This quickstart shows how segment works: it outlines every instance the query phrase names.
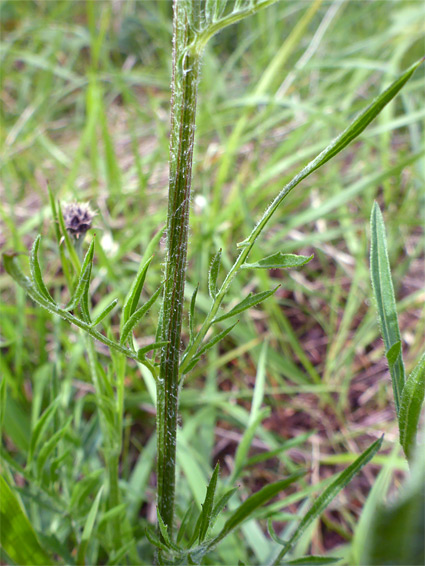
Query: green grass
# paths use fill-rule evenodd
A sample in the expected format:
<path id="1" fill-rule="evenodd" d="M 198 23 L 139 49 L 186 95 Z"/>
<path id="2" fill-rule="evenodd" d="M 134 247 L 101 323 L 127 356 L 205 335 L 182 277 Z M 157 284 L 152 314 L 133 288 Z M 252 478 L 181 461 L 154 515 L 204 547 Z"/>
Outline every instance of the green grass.
<path id="1" fill-rule="evenodd" d="M 251 493 L 300 469 L 312 467 L 314 471 L 265 508 L 217 548 L 205 563 L 264 563 L 277 548 L 266 530 L 269 515 L 280 538 L 289 539 L 302 512 L 342 469 L 385 431 L 386 435 L 379 458 L 345 489 L 321 522 L 310 526 L 298 541 L 290 557 L 329 553 L 352 565 L 351 543 L 362 504 L 380 467 L 391 471 L 390 480 L 406 469 L 403 459 L 392 454 L 397 435 L 396 413 L 370 284 L 368 223 L 373 202 L 377 200 L 384 214 L 396 304 L 408 373 L 423 351 L 424 179 L 423 159 L 424 71 L 421 67 L 403 90 L 356 142 L 292 192 L 249 257 L 252 263 L 279 251 L 316 257 L 299 270 L 243 270 L 230 288 L 225 313 L 248 295 L 281 286 L 263 305 L 240 315 L 238 324 L 220 344 L 209 350 L 187 379 L 181 395 L 176 516 L 179 526 L 190 501 L 199 510 L 216 460 L 221 466 L 220 496 L 236 478 L 240 489 L 228 506 L 233 509 Z M 38 233 L 42 233 L 41 258 L 45 282 L 52 296 L 62 304 L 68 302 L 47 189 L 48 185 L 59 201 L 89 200 L 98 213 L 95 220 L 96 246 L 91 291 L 95 317 L 115 298 L 122 304 L 141 263 L 154 254 L 141 298 L 144 303 L 160 285 L 165 253 L 163 240 L 149 250 L 149 243 L 166 222 L 171 56 L 171 3 L 162 2 L 91 3 L 57 2 L 4 2 L 1 7 L 2 123 L 1 139 L 2 249 L 28 253 Z M 237 255 L 236 243 L 243 241 L 279 190 L 338 134 L 366 104 L 423 54 L 422 27 L 424 9 L 420 2 L 322 3 L 299 35 L 292 31 L 307 11 L 308 3 L 280 2 L 212 38 L 204 57 L 199 88 L 186 312 L 195 286 L 199 285 L 194 320 L 197 329 L 209 310 L 207 270 L 216 251 L 222 247 L 221 263 L 228 272 Z M 119 486 L 124 504 L 105 515 L 104 501 L 93 527 L 100 490 L 109 486 L 101 444 L 106 433 L 99 414 L 85 338 L 67 323 L 37 308 L 2 270 L 1 334 L 2 405 L 2 472 L 7 481 L 15 484 L 33 529 L 47 536 L 40 544 L 69 563 L 85 554 L 87 563 L 134 563 L 136 554 L 148 565 L 154 554 L 144 532 L 155 516 L 155 423 L 152 379 L 139 363 L 128 363 L 121 383 L 125 389 Z M 135 333 L 139 349 L 154 341 L 158 309 L 155 304 Z M 268 408 L 250 440 L 245 433 L 256 417 L 250 405 Z M 108 350 L 96 341 L 94 348 L 104 367 L 111 366 Z M 56 431 L 62 431 L 48 455 L 44 449 Z M 114 309 L 109 316 L 113 334 L 120 328 Z M 121 523 L 121 541 L 114 541 L 113 524 Z M 189 324 L 185 318 L 183 343 L 189 343 Z M 270 459 L 259 459 L 268 450 Z"/>

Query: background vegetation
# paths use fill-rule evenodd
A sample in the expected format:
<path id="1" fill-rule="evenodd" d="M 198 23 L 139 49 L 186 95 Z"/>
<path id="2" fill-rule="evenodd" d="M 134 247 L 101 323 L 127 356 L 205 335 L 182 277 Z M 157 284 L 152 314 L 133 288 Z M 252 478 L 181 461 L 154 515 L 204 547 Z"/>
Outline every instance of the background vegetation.
<path id="1" fill-rule="evenodd" d="M 373 201 L 377 199 L 384 213 L 407 371 L 422 353 L 425 328 L 423 279 L 425 202 L 423 149 L 424 71 L 420 70 L 356 143 L 299 187 L 286 201 L 285 214 L 277 212 L 252 261 L 278 250 L 316 256 L 301 270 L 243 273 L 231 287 L 234 304 L 250 292 L 282 286 L 261 308 L 247 312 L 218 348 L 212 348 L 188 378 L 182 394 L 177 513 L 180 520 L 190 501 L 203 502 L 206 483 L 217 460 L 223 477 L 239 483 L 239 498 L 295 470 L 301 464 L 312 470 L 295 493 L 289 490 L 221 546 L 213 561 L 263 563 L 271 550 L 265 519 L 274 511 L 273 526 L 290 534 L 294 519 L 337 471 L 385 432 L 384 448 L 299 542 L 294 555 L 332 553 L 356 564 L 363 534 L 356 526 L 375 476 L 382 468 L 390 484 L 397 486 L 407 467 L 398 450 L 393 398 L 370 287 L 368 224 Z M 92 292 L 99 312 L 115 297 L 122 303 L 152 237 L 164 226 L 167 189 L 172 7 L 170 2 L 5 2 L 1 5 L 2 113 L 2 248 L 27 252 L 37 233 L 42 232 L 44 265 L 51 294 L 66 303 L 48 196 L 47 184 L 60 201 L 90 201 L 97 214 L 93 231 L 98 240 Z M 207 271 L 213 254 L 222 247 L 222 263 L 229 269 L 238 242 L 247 235 L 258 217 L 285 182 L 332 139 L 368 101 L 423 54 L 422 24 L 425 14 L 422 2 L 322 2 L 302 29 L 297 25 L 311 3 L 282 1 L 214 38 L 204 57 L 198 107 L 187 297 L 199 283 L 198 308 L 208 310 Z M 63 322 L 36 308 L 2 271 L 1 338 L 1 372 L 8 389 L 3 413 L 3 472 L 14 477 L 33 526 L 63 552 L 72 552 L 72 534 L 83 526 L 94 499 L 105 479 L 99 450 L 101 433 L 83 338 Z M 129 519 L 141 518 L 136 538 L 147 561 L 152 551 L 143 535 L 147 523 L 155 520 L 154 384 L 140 365 L 130 363 L 126 372 L 124 442 L 120 463 L 121 485 Z M 57 452 L 37 473 L 37 481 L 29 482 L 28 451 L 40 455 L 44 440 L 69 421 Z M 253 391 L 266 408 L 248 453 L 236 452 L 249 422 Z M 30 432 L 51 400 L 59 395 L 59 408 L 34 447 Z M 89 563 L 103 560 L 109 535 L 99 526 L 87 549 Z M 159 242 L 146 283 L 147 297 L 160 285 L 164 249 Z M 138 331 L 139 348 L 153 341 L 158 313 L 154 307 Z M 108 354 L 102 344 L 95 344 L 100 354 Z M 60 479 L 63 491 L 54 490 Z"/>

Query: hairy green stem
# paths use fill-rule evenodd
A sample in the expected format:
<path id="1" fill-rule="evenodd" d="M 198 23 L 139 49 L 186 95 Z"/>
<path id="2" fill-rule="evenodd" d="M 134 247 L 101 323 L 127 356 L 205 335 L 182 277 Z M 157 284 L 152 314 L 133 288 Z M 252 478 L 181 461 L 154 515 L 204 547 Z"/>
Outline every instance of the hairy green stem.
<path id="1" fill-rule="evenodd" d="M 173 525 L 175 485 L 176 445 L 178 405 L 179 370 L 182 318 L 187 251 L 190 197 L 194 141 L 197 89 L 201 57 L 199 53 L 187 49 L 194 36 L 194 27 L 198 19 L 199 3 L 195 0 L 174 0 L 172 100 L 171 105 L 172 116 L 170 146 L 170 165 L 169 198 L 167 224 L 167 256 L 164 291 L 161 339 L 168 342 L 161 353 L 157 408 L 158 452 L 157 472 L 158 490 L 158 510 L 171 535 Z"/>

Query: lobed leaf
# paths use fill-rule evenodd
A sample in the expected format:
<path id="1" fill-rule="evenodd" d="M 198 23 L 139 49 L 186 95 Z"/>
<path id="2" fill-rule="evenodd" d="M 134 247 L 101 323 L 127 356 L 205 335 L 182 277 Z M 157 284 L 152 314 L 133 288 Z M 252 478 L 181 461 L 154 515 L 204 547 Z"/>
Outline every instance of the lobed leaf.
<path id="1" fill-rule="evenodd" d="M 297 528 L 276 559 L 273 563 L 275 566 L 281 564 L 281 560 L 301 536 L 307 528 L 316 518 L 320 516 L 329 504 L 335 497 L 351 480 L 374 456 L 378 451 L 382 445 L 383 437 L 377 440 L 367 449 L 349 466 L 342 472 L 338 476 L 315 500 L 309 510 L 303 518 Z"/>
<path id="2" fill-rule="evenodd" d="M 251 294 L 243 300 L 227 313 L 215 318 L 212 322 L 215 323 L 223 321 L 261 303 L 266 299 L 274 294 L 280 286 L 280 284 L 273 289 L 268 291 L 260 292 L 255 294 Z"/>
<path id="3" fill-rule="evenodd" d="M 162 290 L 162 284 L 144 305 L 137 310 L 133 313 L 125 324 L 122 330 L 120 338 L 120 344 L 124 345 L 128 337 L 135 326 L 143 317 L 147 313 L 151 307 L 155 302 Z"/>
<path id="4" fill-rule="evenodd" d="M 32 247 L 30 254 L 30 269 L 33 281 L 37 289 L 46 299 L 54 304 L 55 302 L 47 288 L 43 280 L 40 266 L 38 258 L 38 252 L 41 239 L 41 235 L 38 235 Z"/>
<path id="5" fill-rule="evenodd" d="M 137 307 L 146 277 L 147 271 L 151 262 L 153 258 L 153 254 L 143 265 L 141 265 L 124 302 L 124 305 L 122 311 L 121 326 L 121 330 L 125 325 L 126 323 L 134 312 L 136 311 Z"/>
<path id="6" fill-rule="evenodd" d="M 221 259 L 222 250 L 220 249 L 213 258 L 209 272 L 208 281 L 208 286 L 210 297 L 214 300 L 217 294 L 217 280 Z"/>
<path id="7" fill-rule="evenodd" d="M 371 222 L 371 240 L 370 265 L 372 284 L 377 306 L 386 354 L 395 363 L 388 363 L 392 381 L 396 410 L 399 416 L 401 396 L 405 379 L 405 371 L 402 355 L 394 356 L 398 348 L 397 344 L 401 342 L 397 316 L 396 305 L 390 269 L 384 223 L 382 214 L 376 201 L 372 207 Z"/>
<path id="8" fill-rule="evenodd" d="M 261 269 L 272 269 L 295 268 L 304 265 L 313 259 L 314 255 L 308 256 L 299 255 L 279 252 L 253 263 L 245 263 L 240 267 L 246 269 L 250 268 Z"/>
<path id="9" fill-rule="evenodd" d="M 29 520 L 18 499 L 3 477 L 0 475 L 0 522 L 1 526 L 0 531 L 0 545 L 15 563 L 24 566 L 45 566 L 53 564 L 53 562 L 41 546 L 34 531 Z"/>
<path id="10" fill-rule="evenodd" d="M 412 458 L 416 442 L 416 437 L 420 419 L 421 411 L 425 395 L 425 352 L 408 378 L 403 389 L 400 406 L 399 419 L 400 441 L 407 458 L 410 462 Z"/>

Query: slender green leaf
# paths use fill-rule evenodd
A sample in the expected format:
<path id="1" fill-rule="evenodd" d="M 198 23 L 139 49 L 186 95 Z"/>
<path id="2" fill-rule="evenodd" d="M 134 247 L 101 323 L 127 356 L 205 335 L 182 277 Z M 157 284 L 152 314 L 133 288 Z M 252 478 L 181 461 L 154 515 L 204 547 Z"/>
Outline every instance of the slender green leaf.
<path id="1" fill-rule="evenodd" d="M 281 565 L 296 566 L 305 566 L 303 565 L 312 566 L 320 566 L 324 565 L 333 564 L 340 561 L 342 558 L 322 556 L 311 555 L 309 556 L 301 557 L 288 561 L 282 562 Z"/>
<path id="2" fill-rule="evenodd" d="M 88 287 L 90 280 L 92 268 L 94 253 L 94 237 L 87 251 L 83 262 L 81 268 L 77 284 L 73 295 L 68 304 L 65 308 L 66 311 L 74 310 L 77 306 L 84 293 L 88 293 Z"/>
<path id="3" fill-rule="evenodd" d="M 237 321 L 232 325 L 218 334 L 213 337 L 212 339 L 202 346 L 195 356 L 199 357 L 200 356 L 217 344 L 219 342 L 232 331 L 233 328 L 237 325 L 239 321 Z"/>
<path id="4" fill-rule="evenodd" d="M 70 259 L 74 268 L 77 273 L 81 270 L 81 264 L 74 246 L 71 240 L 71 238 L 66 228 L 64 219 L 60 203 L 58 203 L 58 216 L 59 224 L 65 243 Z"/>
<path id="5" fill-rule="evenodd" d="M 0 476 L 0 491 L 1 495 L 0 500 L 0 545 L 15 563 L 24 566 L 44 566 L 53 564 L 53 562 L 41 546 L 26 514 L 20 504 L 18 499 L 2 476 Z"/>
<path id="6" fill-rule="evenodd" d="M 55 303 L 48 290 L 43 280 L 40 266 L 38 258 L 38 252 L 40 244 L 41 239 L 41 235 L 38 235 L 32 247 L 30 255 L 30 268 L 32 277 L 38 291 L 50 302 Z"/>
<path id="7" fill-rule="evenodd" d="M 401 341 L 399 341 L 394 344 L 393 344 L 386 354 L 386 356 L 388 363 L 390 367 L 394 366 L 402 352 L 402 346 Z"/>
<path id="8" fill-rule="evenodd" d="M 208 287 L 210 296 L 214 300 L 217 294 L 217 279 L 220 266 L 221 259 L 222 249 L 219 250 L 214 257 L 211 263 L 211 266 L 209 271 L 208 282 Z"/>
<path id="9" fill-rule="evenodd" d="M 201 357 L 202 356 L 194 356 L 188 365 L 183 369 L 182 374 L 184 375 L 190 372 L 197 364 L 200 361 Z"/>
<path id="10" fill-rule="evenodd" d="M 401 398 L 399 418 L 400 442 L 408 459 L 411 460 L 416 443 L 416 438 L 420 417 L 425 395 L 425 352 L 406 381 Z"/>
<path id="11" fill-rule="evenodd" d="M 195 315 L 195 311 L 196 299 L 199 288 L 199 282 L 192 295 L 190 304 L 189 315 L 189 345 L 193 344 L 194 337 Z"/>
<path id="12" fill-rule="evenodd" d="M 206 536 L 208 529 L 210 525 L 212 515 L 215 492 L 219 473 L 219 463 L 217 462 L 206 492 L 205 500 L 202 506 L 202 511 L 200 516 L 201 520 L 200 522 L 199 541 L 201 543 L 203 542 Z"/>
<path id="13" fill-rule="evenodd" d="M 60 256 L 62 268 L 69 288 L 71 288 L 72 278 L 70 266 L 62 245 L 61 244 L 62 235 L 61 234 L 61 230 L 59 226 L 59 220 L 54 195 L 49 184 L 48 188 L 50 205 L 51 207 L 54 228 Z"/>
<path id="14" fill-rule="evenodd" d="M 88 544 L 93 531 L 94 526 L 98 512 L 100 502 L 104 486 L 101 486 L 93 503 L 87 516 L 80 544 L 78 549 L 77 558 L 77 564 L 83 566 L 84 566 L 85 562 L 85 555 Z"/>
<path id="15" fill-rule="evenodd" d="M 89 326 L 94 327 L 98 325 L 115 307 L 118 301 L 118 299 L 114 299 L 106 308 L 102 310 L 102 311 Z"/>
<path id="16" fill-rule="evenodd" d="M 244 432 L 242 439 L 237 448 L 234 464 L 234 469 L 232 474 L 230 484 L 234 483 L 242 471 L 247 458 L 248 453 L 255 435 L 260 424 L 270 413 L 270 408 L 267 407 L 259 411 L 253 421 L 252 420 Z"/>
<path id="17" fill-rule="evenodd" d="M 30 445 L 28 459 L 29 463 L 32 459 L 36 449 L 41 441 L 41 440 L 46 429 L 50 423 L 55 413 L 58 408 L 59 403 L 59 399 L 57 397 L 46 409 L 41 416 L 37 422 L 32 432 Z"/>
<path id="18" fill-rule="evenodd" d="M 304 472 L 299 472 L 293 474 L 284 480 L 279 481 L 266 486 L 256 493 L 245 500 L 226 522 L 222 530 L 216 538 L 215 538 L 209 543 L 208 548 L 212 548 L 238 526 L 252 515 L 255 510 L 267 502 L 300 478 L 306 473 Z"/>
<path id="19" fill-rule="evenodd" d="M 377 306 L 386 354 L 390 353 L 392 347 L 401 341 L 397 317 L 396 304 L 391 276 L 387 247 L 384 222 L 378 205 L 375 201 L 372 209 L 371 220 L 371 242 L 370 265 L 372 284 Z M 400 401 L 405 379 L 405 370 L 401 354 L 396 358 L 395 363 L 389 365 L 393 388 L 397 416 L 400 410 Z M 390 359 L 394 357 L 391 352 Z"/>
<path id="20" fill-rule="evenodd" d="M 297 528 L 276 559 L 273 564 L 276 565 L 281 564 L 281 560 L 314 520 L 320 516 L 329 504 L 335 497 L 351 480 L 373 457 L 378 451 L 382 445 L 383 437 L 377 440 L 356 459 L 351 465 L 338 475 L 336 479 L 315 499 L 311 507 L 301 521 Z"/>
<path id="21" fill-rule="evenodd" d="M 159 539 L 154 531 L 151 527 L 148 527 L 145 531 L 146 537 L 152 545 L 153 545 L 157 548 L 166 552 L 169 552 L 169 548 L 163 543 Z"/>
<path id="22" fill-rule="evenodd" d="M 41 448 L 36 460 L 37 472 L 38 477 L 41 477 L 42 472 L 45 464 L 49 456 L 50 455 L 67 432 L 70 424 L 71 424 L 73 417 L 71 416 L 59 430 L 55 432 Z"/>
<path id="23" fill-rule="evenodd" d="M 248 296 L 227 313 L 218 317 L 214 318 L 213 323 L 220 322 L 238 314 L 246 310 L 259 304 L 266 299 L 274 294 L 280 286 L 280 284 L 273 289 L 268 291 L 261 292 Z"/>
<path id="24" fill-rule="evenodd" d="M 396 95 L 411 77 L 424 58 L 413 65 L 395 81 L 382 93 L 335 139 L 314 159 L 310 162 L 287 184 L 283 188 L 267 209 L 249 236 L 242 242 L 240 242 L 238 247 L 243 248 L 237 261 L 243 261 L 247 256 L 252 246 L 274 213 L 289 193 L 302 181 L 344 149 L 350 142 L 354 140 Z"/>
<path id="25" fill-rule="evenodd" d="M 172 542 L 169 535 L 167 526 L 165 524 L 160 514 L 158 508 L 157 511 L 157 516 L 158 524 L 162 539 L 166 546 L 170 549 L 176 551 L 180 551 L 179 547 Z"/>
<path id="26" fill-rule="evenodd" d="M 238 486 L 230 489 L 222 495 L 214 507 L 210 520 L 210 527 L 212 527 L 220 514 L 231 498 L 236 491 L 238 491 Z"/>
<path id="27" fill-rule="evenodd" d="M 159 341 L 147 345 L 141 348 L 137 351 L 137 355 L 139 359 L 144 359 L 146 353 L 152 350 L 155 350 L 166 346 L 169 342 L 167 341 Z"/>
<path id="28" fill-rule="evenodd" d="M 6 378 L 3 376 L 0 383 L 0 436 L 1 436 L 3 429 L 3 425 L 4 417 L 6 410 L 7 389 L 7 385 Z"/>
<path id="29" fill-rule="evenodd" d="M 24 275 L 16 260 L 16 253 L 8 254 L 3 255 L 3 262 L 5 269 L 20 286 L 24 288 L 33 301 L 40 305 L 46 310 L 57 315 L 80 328 L 95 339 L 103 343 L 109 347 L 123 354 L 132 359 L 138 361 L 136 352 L 127 348 L 120 344 L 108 338 L 93 328 L 89 324 L 56 305 L 51 303 L 35 289 L 29 278 Z"/>
<path id="30" fill-rule="evenodd" d="M 136 311 L 137 307 L 146 277 L 147 271 L 151 262 L 153 258 L 153 254 L 144 264 L 140 266 L 138 273 L 133 282 L 129 292 L 126 297 L 122 311 L 121 325 L 121 329 L 123 328 L 133 313 Z"/>
<path id="31" fill-rule="evenodd" d="M 314 255 L 306 256 L 279 252 L 254 263 L 245 263 L 240 267 L 245 268 L 279 269 L 288 268 L 296 268 L 304 265 L 313 259 Z"/>
<path id="32" fill-rule="evenodd" d="M 146 303 L 132 314 L 124 326 L 121 335 L 120 340 L 120 344 L 124 345 L 128 337 L 135 326 L 143 317 L 147 313 L 151 307 L 155 302 L 160 294 L 162 289 L 162 284 L 149 299 Z"/>
<path id="33" fill-rule="evenodd" d="M 424 536 L 425 528 L 425 450 L 417 450 L 411 465 L 411 472 L 406 478 L 396 498 L 392 497 L 389 505 L 380 505 L 375 509 L 362 547 L 359 564 L 373 566 L 389 565 L 406 566 L 422 566 L 425 562 L 425 540 Z"/>

